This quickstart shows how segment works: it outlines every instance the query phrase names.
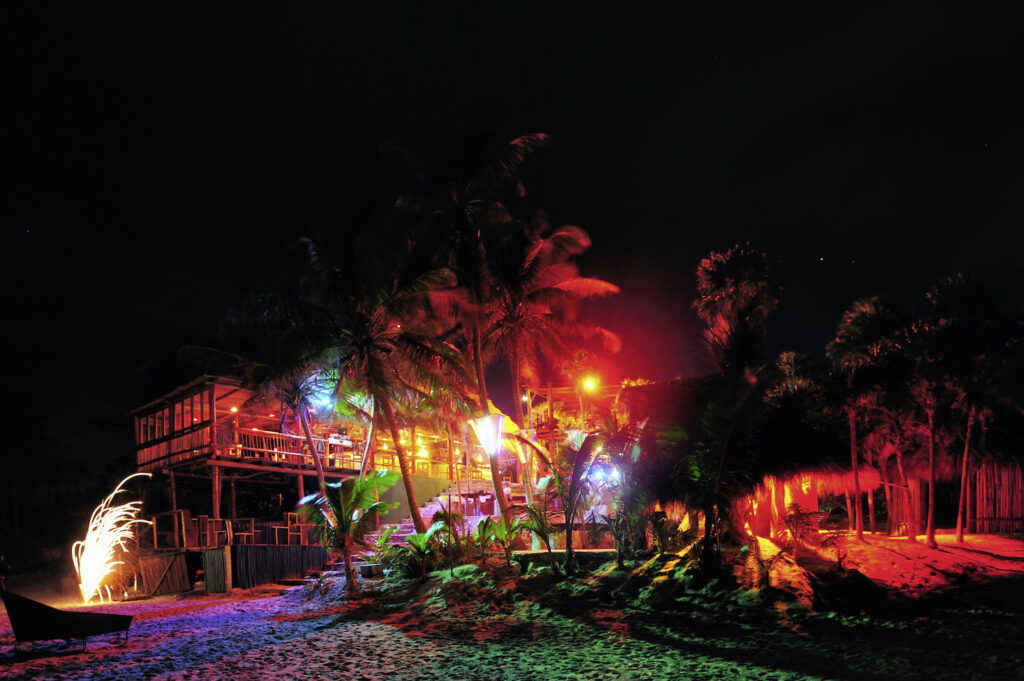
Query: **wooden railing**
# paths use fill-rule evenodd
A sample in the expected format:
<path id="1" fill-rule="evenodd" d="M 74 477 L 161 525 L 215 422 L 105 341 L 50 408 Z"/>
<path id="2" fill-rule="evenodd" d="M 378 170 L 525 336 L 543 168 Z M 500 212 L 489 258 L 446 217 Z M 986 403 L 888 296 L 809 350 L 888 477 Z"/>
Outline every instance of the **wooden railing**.
<path id="1" fill-rule="evenodd" d="M 140 471 L 170 467 L 183 462 L 208 456 L 212 453 L 212 423 L 202 422 L 182 431 L 175 432 L 149 443 L 137 450 L 137 464 Z"/>
<path id="2" fill-rule="evenodd" d="M 235 459 L 251 463 L 264 463 L 272 467 L 285 467 L 315 470 L 315 463 L 310 455 L 306 438 L 297 435 L 246 428 L 232 432 L 225 429 L 220 430 L 215 442 L 211 423 L 201 423 L 185 431 L 173 433 L 138 450 L 137 461 L 140 470 L 147 470 L 172 467 L 183 462 L 217 456 Z M 327 470 L 355 471 L 360 468 L 363 449 L 362 443 L 345 444 L 321 438 L 314 438 L 314 444 Z M 427 457 L 411 455 L 415 475 L 438 478 L 449 478 L 449 464 L 444 452 L 435 452 Z M 397 456 L 393 451 L 378 449 L 374 454 L 372 465 L 373 469 L 400 472 Z M 470 466 L 469 479 L 489 479 L 489 471 L 486 465 L 474 463 Z M 465 479 L 465 469 L 460 467 L 459 477 Z"/>

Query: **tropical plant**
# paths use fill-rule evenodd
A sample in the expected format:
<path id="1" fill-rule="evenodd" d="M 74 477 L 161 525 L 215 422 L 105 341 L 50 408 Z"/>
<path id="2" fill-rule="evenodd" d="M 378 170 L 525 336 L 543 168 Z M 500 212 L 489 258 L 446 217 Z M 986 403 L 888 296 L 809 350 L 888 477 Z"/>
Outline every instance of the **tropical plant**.
<path id="1" fill-rule="evenodd" d="M 504 553 L 508 567 L 512 568 L 512 551 L 516 540 L 519 534 L 526 529 L 521 525 L 518 517 L 513 517 L 511 524 L 506 524 L 504 518 L 499 518 L 497 522 L 493 523 L 492 530 L 492 535 L 494 542 L 500 545 Z"/>
<path id="2" fill-rule="evenodd" d="M 406 544 L 398 544 L 393 547 L 392 562 L 398 566 L 401 571 L 408 575 L 418 575 L 424 578 L 428 572 L 436 566 L 438 558 L 442 553 L 441 547 L 435 540 L 435 535 L 446 527 L 446 523 L 442 521 L 436 521 L 423 533 L 416 533 L 405 536 Z"/>
<path id="3" fill-rule="evenodd" d="M 562 450 L 562 454 L 557 461 L 553 461 L 546 451 L 538 445 L 520 437 L 521 442 L 533 448 L 550 472 L 550 482 L 561 503 L 565 521 L 565 551 L 564 570 L 567 575 L 575 575 L 577 568 L 573 546 L 573 529 L 580 511 L 583 498 L 589 486 L 588 475 L 599 451 L 599 438 L 594 435 L 586 435 L 581 442 L 574 443 L 570 441 Z"/>
<path id="4" fill-rule="evenodd" d="M 367 478 L 352 477 L 337 483 L 327 483 L 325 491 L 308 496 L 300 501 L 300 510 L 311 524 L 324 545 L 339 551 L 343 556 L 346 578 L 346 590 L 354 593 L 358 587 L 352 560 L 353 551 L 358 548 L 366 548 L 365 536 L 370 528 L 369 519 L 373 513 L 385 513 L 397 507 L 399 502 L 379 501 L 379 494 L 394 485 L 399 477 L 397 473 L 379 471 Z"/>
<path id="5" fill-rule="evenodd" d="M 399 527 L 392 525 L 385 528 L 375 539 L 369 550 L 362 554 L 364 559 L 370 563 L 378 564 L 382 564 L 386 561 L 388 553 L 393 545 L 390 538 Z"/>
<path id="6" fill-rule="evenodd" d="M 556 529 L 552 521 L 553 516 L 546 506 L 536 505 L 529 505 L 523 508 L 525 516 L 519 520 L 521 528 L 537 537 L 544 546 L 548 554 L 550 565 L 554 571 L 558 571 L 552 550 L 552 539 Z"/>

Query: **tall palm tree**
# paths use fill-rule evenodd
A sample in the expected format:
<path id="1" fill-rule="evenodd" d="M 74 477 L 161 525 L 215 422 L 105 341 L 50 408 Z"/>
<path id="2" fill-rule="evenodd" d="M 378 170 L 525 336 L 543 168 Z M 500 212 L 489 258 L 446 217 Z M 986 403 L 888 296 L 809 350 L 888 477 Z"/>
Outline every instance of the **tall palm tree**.
<path id="1" fill-rule="evenodd" d="M 334 389 L 329 357 L 325 352 L 324 340 L 329 323 L 324 311 L 295 297 L 264 293 L 248 297 L 230 307 L 225 321 L 224 336 L 228 349 L 191 346 L 186 350 L 209 359 L 228 360 L 247 388 L 254 391 L 257 399 L 280 402 L 286 411 L 298 420 L 316 470 L 320 491 L 324 492 L 326 485 L 323 463 L 315 443 L 309 421 L 309 411 L 317 394 Z"/>
<path id="2" fill-rule="evenodd" d="M 363 259 L 344 268 L 331 262 L 331 254 L 308 238 L 305 242 L 310 258 L 311 272 L 305 283 L 305 297 L 328 312 L 331 319 L 327 347 L 337 365 L 339 402 L 358 403 L 372 400 L 374 417 L 390 435 L 395 449 L 414 526 L 418 533 L 426 533 L 427 527 L 419 513 L 412 481 L 413 469 L 400 435 L 395 403 L 408 391 L 429 391 L 429 386 L 446 382 L 445 367 L 450 371 L 458 368 L 457 353 L 453 347 L 437 340 L 439 310 L 452 305 L 458 291 L 452 271 L 443 269 L 402 278 L 403 273 L 397 265 L 385 266 L 367 251 Z"/>
<path id="3" fill-rule="evenodd" d="M 700 262 L 696 275 L 698 296 L 693 305 L 706 326 L 704 336 L 708 361 L 717 371 L 702 379 L 697 389 L 702 407 L 696 421 L 680 424 L 665 439 L 680 454 L 678 471 L 684 495 L 704 509 L 705 533 L 701 561 L 706 571 L 717 573 L 721 568 L 719 532 L 727 492 L 737 491 L 742 485 L 744 462 L 750 456 L 764 405 L 764 397 L 770 385 L 761 353 L 767 315 L 778 305 L 780 289 L 769 277 L 765 256 L 747 244 L 735 246 L 724 253 L 712 253 Z"/>
<path id="4" fill-rule="evenodd" d="M 486 322 L 481 332 L 483 357 L 506 357 L 509 361 L 516 421 L 520 427 L 525 426 L 521 401 L 521 387 L 526 376 L 537 379 L 542 358 L 558 361 L 570 352 L 565 342 L 570 339 L 586 340 L 597 338 L 610 352 L 617 352 L 622 344 L 614 333 L 593 323 L 574 318 L 575 306 L 580 300 L 617 293 L 619 287 L 599 279 L 579 277 L 577 267 L 569 259 L 584 252 L 591 246 L 587 233 L 576 226 L 563 226 L 552 232 L 546 222 L 542 220 L 521 230 L 512 230 L 506 236 L 501 258 L 491 262 L 492 297 L 486 309 Z"/>
<path id="5" fill-rule="evenodd" d="M 964 517 L 971 441 L 975 425 L 979 418 L 988 421 L 997 398 L 997 357 L 1004 343 L 1005 329 L 991 294 L 981 283 L 958 272 L 938 282 L 925 296 L 923 315 L 938 335 L 936 343 L 944 349 L 943 358 L 944 393 L 952 400 L 952 404 L 965 418 L 964 444 L 961 465 L 961 480 L 956 530 L 956 540 L 963 543 Z"/>
<path id="6" fill-rule="evenodd" d="M 857 435 L 857 423 L 863 403 L 872 390 L 872 369 L 877 368 L 879 358 L 894 344 L 899 321 L 897 316 L 876 297 L 856 301 L 843 315 L 837 328 L 835 338 L 826 346 L 826 353 L 843 381 L 846 393 L 842 400 L 842 411 L 846 417 L 849 435 L 851 466 L 853 475 L 854 501 L 851 506 L 851 520 L 854 524 L 857 539 L 863 540 L 863 519 L 862 514 Z"/>
<path id="7" fill-rule="evenodd" d="M 518 174 L 524 162 L 548 141 L 547 135 L 539 133 L 521 136 L 502 146 L 486 159 L 475 163 L 468 175 L 455 171 L 441 178 L 437 186 L 426 190 L 420 200 L 407 199 L 406 204 L 415 206 L 422 219 L 418 227 L 420 242 L 445 244 L 446 248 L 438 257 L 437 264 L 456 273 L 459 283 L 468 294 L 466 304 L 461 307 L 462 326 L 466 337 L 464 346 L 473 375 L 477 404 L 477 417 L 491 413 L 486 382 L 482 331 L 493 292 L 490 271 L 490 262 L 501 255 L 496 245 L 508 231 L 517 227 L 505 199 L 526 195 Z M 511 514 L 507 500 L 501 492 L 500 471 L 492 462 L 492 483 L 506 525 L 511 526 Z"/>

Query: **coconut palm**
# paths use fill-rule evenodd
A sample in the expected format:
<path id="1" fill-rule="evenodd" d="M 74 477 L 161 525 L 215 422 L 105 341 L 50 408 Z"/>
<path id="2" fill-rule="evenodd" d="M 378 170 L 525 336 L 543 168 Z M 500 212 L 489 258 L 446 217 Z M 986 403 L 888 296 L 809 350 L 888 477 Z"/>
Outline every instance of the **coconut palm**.
<path id="1" fill-rule="evenodd" d="M 617 353 L 621 344 L 615 334 L 595 324 L 574 317 L 575 307 L 580 300 L 617 293 L 618 287 L 599 279 L 580 277 L 576 266 L 569 259 L 586 251 L 591 242 L 585 231 L 576 226 L 564 226 L 552 231 L 545 220 L 541 219 L 518 230 L 510 230 L 504 234 L 500 258 L 491 258 L 491 297 L 486 309 L 486 320 L 481 332 L 483 356 L 492 359 L 503 357 L 508 359 L 511 376 L 516 423 L 524 427 L 521 392 L 525 377 L 536 383 L 542 357 L 556 362 L 569 354 L 568 340 L 600 340 L 606 350 Z"/>
<path id="2" fill-rule="evenodd" d="M 826 346 L 826 353 L 842 381 L 845 392 L 841 399 L 841 409 L 846 417 L 849 435 L 851 466 L 853 474 L 854 501 L 851 505 L 851 521 L 854 525 L 857 539 L 863 540 L 863 519 L 862 515 L 857 434 L 857 423 L 864 402 L 873 389 L 872 372 L 878 365 L 878 360 L 895 342 L 899 321 L 897 316 L 876 297 L 856 301 L 843 315 L 837 328 L 835 338 Z"/>
<path id="3" fill-rule="evenodd" d="M 357 582 L 351 559 L 354 550 L 367 547 L 364 535 L 373 527 L 368 521 L 374 513 L 386 513 L 398 506 L 398 502 L 386 502 L 378 501 L 380 494 L 394 485 L 399 477 L 397 473 L 379 471 L 369 477 L 350 477 L 338 483 L 329 483 L 323 492 L 307 496 L 299 502 L 301 510 L 324 545 L 333 548 L 342 554 L 346 575 L 346 589 L 350 592 L 357 591 Z"/>
<path id="4" fill-rule="evenodd" d="M 939 281 L 925 296 L 923 315 L 938 335 L 936 342 L 944 348 L 944 392 L 952 401 L 952 405 L 965 419 L 964 445 L 961 466 L 961 481 L 956 530 L 956 541 L 962 542 L 970 450 L 974 426 L 979 419 L 986 421 L 990 418 L 997 398 L 996 371 L 998 353 L 1003 344 L 1004 328 L 992 296 L 980 282 L 958 273 Z"/>
<path id="5" fill-rule="evenodd" d="M 448 377 L 458 370 L 458 354 L 452 346 L 437 340 L 442 318 L 458 296 L 455 278 L 451 271 L 442 269 L 405 277 L 399 262 L 377 261 L 369 251 L 363 259 L 349 267 L 334 264 L 329 253 L 317 242 L 308 239 L 303 241 L 308 250 L 311 272 L 305 281 L 304 296 L 329 314 L 330 324 L 325 347 L 332 356 L 338 371 L 337 396 L 339 403 L 362 404 L 371 399 L 373 418 L 390 434 L 399 464 L 414 526 L 419 534 L 428 529 L 420 516 L 412 482 L 412 466 L 400 436 L 396 404 L 408 392 L 429 392 L 430 387 L 445 383 Z"/>
<path id="6" fill-rule="evenodd" d="M 316 397 L 334 389 L 334 379 L 331 375 L 329 353 L 325 353 L 325 341 L 329 320 L 324 310 L 294 296 L 263 293 L 247 297 L 233 305 L 226 316 L 222 335 L 227 349 L 193 346 L 185 347 L 185 352 L 199 357 L 206 362 L 228 363 L 232 372 L 240 376 L 244 386 L 255 393 L 254 401 L 279 402 L 282 406 L 282 423 L 289 412 L 298 421 L 316 469 L 319 488 L 324 493 L 326 482 L 322 459 L 316 448 L 308 416 Z"/>
<path id="7" fill-rule="evenodd" d="M 676 453 L 678 489 L 685 501 L 704 510 L 705 531 L 701 563 L 708 572 L 716 573 L 721 569 L 719 533 L 728 496 L 749 486 L 752 471 L 749 465 L 757 435 L 759 421 L 764 412 L 764 397 L 770 386 L 770 371 L 763 366 L 762 349 L 765 319 L 778 303 L 780 289 L 770 279 L 764 254 L 754 250 L 747 244 L 735 246 L 724 253 L 713 252 L 699 263 L 696 274 L 698 296 L 693 306 L 706 325 L 704 336 L 707 360 L 716 370 L 693 387 L 699 394 L 700 413 L 687 416 L 687 420 L 667 430 L 665 441 Z"/>

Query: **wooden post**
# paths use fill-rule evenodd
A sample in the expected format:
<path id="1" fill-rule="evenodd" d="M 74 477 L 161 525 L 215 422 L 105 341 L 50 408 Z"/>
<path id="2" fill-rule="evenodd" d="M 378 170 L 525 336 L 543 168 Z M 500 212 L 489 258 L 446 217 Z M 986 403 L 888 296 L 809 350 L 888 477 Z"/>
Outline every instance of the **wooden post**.
<path id="1" fill-rule="evenodd" d="M 237 507 L 236 484 L 236 476 L 232 476 L 230 479 L 230 517 L 233 519 L 237 518 Z"/>
<path id="2" fill-rule="evenodd" d="M 303 499 L 305 495 L 304 492 L 304 484 L 303 477 L 300 473 L 297 477 L 297 482 L 298 496 L 299 500 Z"/>
<path id="3" fill-rule="evenodd" d="M 167 474 L 168 472 L 169 479 L 171 503 L 172 511 L 177 511 L 176 489 L 175 478 L 175 473 L 173 469 L 168 469 Z"/>
<path id="4" fill-rule="evenodd" d="M 231 546 L 227 545 L 223 547 L 224 557 L 224 569 L 225 589 L 225 593 L 230 593 L 233 588 L 231 553 Z"/>
<path id="5" fill-rule="evenodd" d="M 219 465 L 211 465 L 212 481 L 212 510 L 211 517 L 215 519 L 220 519 L 221 491 L 221 473 Z"/>

